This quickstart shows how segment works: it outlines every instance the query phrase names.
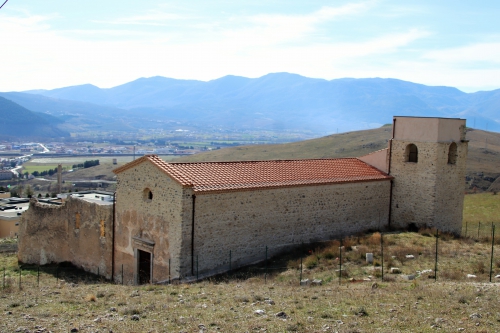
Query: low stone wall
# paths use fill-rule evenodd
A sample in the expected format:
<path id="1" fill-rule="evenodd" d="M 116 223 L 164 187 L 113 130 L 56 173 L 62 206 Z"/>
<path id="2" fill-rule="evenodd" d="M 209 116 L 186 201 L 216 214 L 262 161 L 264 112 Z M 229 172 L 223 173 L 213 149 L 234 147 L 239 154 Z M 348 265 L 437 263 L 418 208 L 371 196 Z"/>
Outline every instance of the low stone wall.
<path id="1" fill-rule="evenodd" d="M 113 206 L 87 202 L 81 199 L 71 197 L 62 205 L 58 206 L 39 203 L 35 198 L 31 199 L 29 208 L 23 215 L 20 221 L 18 259 L 21 263 L 38 264 L 42 265 L 51 263 L 70 262 L 76 266 L 92 273 L 111 278 Z"/>

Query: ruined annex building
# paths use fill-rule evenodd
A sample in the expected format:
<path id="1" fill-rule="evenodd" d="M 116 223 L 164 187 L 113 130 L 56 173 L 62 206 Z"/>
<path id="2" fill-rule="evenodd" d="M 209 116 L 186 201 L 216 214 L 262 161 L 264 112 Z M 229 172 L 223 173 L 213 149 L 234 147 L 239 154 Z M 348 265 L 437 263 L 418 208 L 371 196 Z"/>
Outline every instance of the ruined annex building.
<path id="1" fill-rule="evenodd" d="M 175 279 L 187 280 L 219 273 L 264 259 L 266 246 L 269 257 L 299 244 L 351 235 L 363 231 L 426 226 L 436 227 L 442 231 L 457 233 L 461 232 L 467 145 L 464 119 L 404 117 L 394 117 L 392 138 L 387 148 L 359 158 L 183 163 L 167 163 L 154 155 L 147 155 L 114 170 L 118 180 L 115 200 L 90 202 L 72 196 L 63 205 L 54 207 L 32 200 L 30 208 L 23 216 L 20 227 L 19 262 L 40 264 L 68 261 L 86 270 L 120 282 L 123 276 L 124 283 L 159 283 Z"/>

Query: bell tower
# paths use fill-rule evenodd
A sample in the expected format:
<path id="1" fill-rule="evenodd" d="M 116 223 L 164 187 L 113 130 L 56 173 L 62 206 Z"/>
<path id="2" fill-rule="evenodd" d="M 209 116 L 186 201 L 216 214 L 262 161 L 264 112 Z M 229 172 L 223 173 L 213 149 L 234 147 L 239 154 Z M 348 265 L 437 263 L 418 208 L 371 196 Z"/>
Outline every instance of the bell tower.
<path id="1" fill-rule="evenodd" d="M 393 134 L 389 146 L 389 158 L 388 173 L 394 178 L 391 190 L 390 225 L 396 228 L 406 228 L 413 225 L 419 228 L 424 226 L 435 227 L 442 231 L 460 234 L 462 226 L 462 222 L 466 161 L 468 142 L 465 138 L 465 119 L 451 118 L 406 117 L 396 116 L 393 119 Z"/>

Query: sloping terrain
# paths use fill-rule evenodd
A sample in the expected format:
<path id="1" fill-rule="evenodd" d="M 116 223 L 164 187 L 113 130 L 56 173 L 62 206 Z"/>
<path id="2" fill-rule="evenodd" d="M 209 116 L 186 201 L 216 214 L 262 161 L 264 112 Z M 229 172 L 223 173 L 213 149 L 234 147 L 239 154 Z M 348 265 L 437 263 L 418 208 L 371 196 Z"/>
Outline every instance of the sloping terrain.
<path id="1" fill-rule="evenodd" d="M 7 93 L 0 93 L 0 97 L 2 97 L 18 104 L 31 111 L 49 116 L 58 121 L 60 128 L 70 132 L 99 131 L 132 131 L 137 129 L 133 124 L 137 123 L 135 115 L 124 110 L 116 108 L 83 102 L 57 99 L 40 95 L 15 92 L 9 92 Z M 132 119 L 127 118 L 129 115 Z"/>
<path id="2" fill-rule="evenodd" d="M 49 115 L 48 115 L 31 111 L 7 99 L 0 97 L 0 119 L 3 119 L 0 123 L 0 137 L 5 139 L 15 137 L 27 137 L 50 138 L 68 137 L 69 133 L 57 127 L 57 125 L 63 123 L 58 119 Z"/>

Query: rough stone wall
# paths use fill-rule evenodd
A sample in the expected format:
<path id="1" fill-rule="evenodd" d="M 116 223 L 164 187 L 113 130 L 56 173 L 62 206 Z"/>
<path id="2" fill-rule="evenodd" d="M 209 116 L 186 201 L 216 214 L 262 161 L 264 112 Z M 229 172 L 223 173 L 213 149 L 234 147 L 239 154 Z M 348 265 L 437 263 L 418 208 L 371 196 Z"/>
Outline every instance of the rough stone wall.
<path id="1" fill-rule="evenodd" d="M 420 142 L 397 140 L 392 140 L 390 175 L 394 176 L 392 191 L 393 195 L 391 211 L 391 226 L 398 228 L 405 228 L 412 223 L 419 227 L 427 226 L 436 227 L 441 230 L 456 233 L 461 233 L 463 199 L 464 195 L 463 184 L 465 177 L 465 167 L 467 148 L 467 142 L 457 142 L 457 164 L 448 164 L 448 150 L 451 142 Z M 407 145 L 414 143 L 418 150 L 418 162 L 406 162 L 405 150 Z"/>
<path id="2" fill-rule="evenodd" d="M 153 282 L 168 280 L 169 268 L 169 258 L 171 267 L 171 277 L 178 277 L 180 264 L 182 216 L 182 198 L 184 191 L 181 185 L 170 178 L 149 162 L 144 162 L 119 173 L 116 195 L 115 281 L 121 281 L 121 270 L 123 264 L 124 278 L 124 283 L 129 284 L 136 283 L 137 271 L 137 262 L 134 256 L 136 248 L 153 254 Z M 134 238 L 154 242 L 154 248 L 150 248 L 138 241 L 134 241 Z M 148 199 L 148 191 L 152 192 L 152 199 Z"/>
<path id="3" fill-rule="evenodd" d="M 465 175 L 466 171 L 466 161 L 468 146 L 468 142 L 456 142 L 457 146 L 457 160 L 455 164 L 448 164 L 448 156 L 449 148 L 451 143 L 443 143 L 439 144 L 438 149 L 437 175 L 436 184 L 435 225 L 442 231 L 460 234 L 462 229 L 463 213 Z"/>
<path id="4" fill-rule="evenodd" d="M 314 186 L 207 194 L 197 194 L 195 210 L 194 255 L 198 257 L 198 269 L 200 274 L 208 274 L 229 269 L 229 253 L 231 249 L 232 267 L 242 266 L 251 262 L 265 259 L 266 246 L 268 246 L 268 255 L 272 255 L 298 244 L 322 240 L 369 230 L 377 230 L 387 226 L 389 214 L 389 197 L 390 181 L 380 181 Z M 191 238 L 191 229 L 186 227 L 184 238 Z M 190 257 L 190 250 L 183 253 L 184 257 Z M 190 275 L 190 267 L 183 272 Z"/>
<path id="5" fill-rule="evenodd" d="M 103 205 L 89 202 L 79 199 L 70 197 L 62 206 L 42 204 L 35 199 L 31 199 L 29 209 L 23 213 L 20 223 L 18 260 L 23 263 L 44 265 L 50 263 L 71 262 L 76 266 L 93 273 L 102 275 L 111 279 L 112 223 L 112 205 Z"/>

